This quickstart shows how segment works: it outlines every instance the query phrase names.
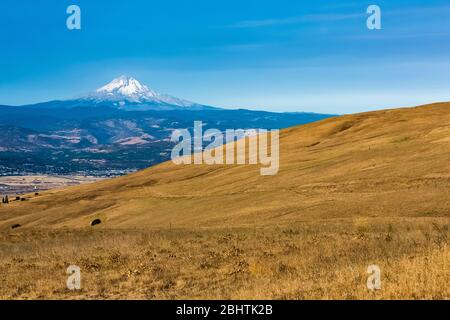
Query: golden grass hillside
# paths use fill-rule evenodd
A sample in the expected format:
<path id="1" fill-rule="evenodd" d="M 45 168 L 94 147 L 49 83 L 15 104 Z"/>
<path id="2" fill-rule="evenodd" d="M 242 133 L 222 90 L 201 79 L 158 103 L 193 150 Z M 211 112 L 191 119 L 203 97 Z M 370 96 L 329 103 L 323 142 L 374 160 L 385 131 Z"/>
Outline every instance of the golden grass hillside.
<path id="1" fill-rule="evenodd" d="M 450 103 L 441 103 L 421 107 L 387 110 L 337 117 L 306 125 L 283 130 L 280 136 L 280 171 L 275 176 L 260 176 L 260 165 L 177 165 L 167 162 L 133 174 L 111 180 L 59 190 L 44 192 L 38 196 L 27 196 L 28 200 L 15 202 L 0 207 L 0 229 L 8 229 L 15 223 L 25 228 L 37 226 L 68 227 L 86 227 L 95 217 L 102 220 L 100 227 L 218 227 L 268 225 L 323 219 L 365 217 L 450 217 Z"/>
<path id="2" fill-rule="evenodd" d="M 450 299 L 450 103 L 443 103 L 414 108 L 380 111 L 339 117 L 282 131 L 280 139 L 280 172 L 274 176 L 261 176 L 258 165 L 228 166 L 187 165 L 177 166 L 169 162 L 120 178 L 26 196 L 27 201 L 14 201 L 0 208 L 0 299 L 337 299 Z M 79 265 L 82 279 L 81 290 L 71 291 L 66 287 L 68 265 Z M 381 290 L 370 291 L 367 287 L 367 267 L 374 264 L 381 268 Z M 102 224 L 90 227 L 91 220 L 102 219 Z"/>

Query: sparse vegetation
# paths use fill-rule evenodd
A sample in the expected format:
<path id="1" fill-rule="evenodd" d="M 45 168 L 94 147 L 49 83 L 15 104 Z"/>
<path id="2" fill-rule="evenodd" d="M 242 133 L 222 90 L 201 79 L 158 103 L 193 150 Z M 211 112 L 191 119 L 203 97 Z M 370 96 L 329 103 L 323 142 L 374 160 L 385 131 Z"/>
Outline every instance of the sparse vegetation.
<path id="1" fill-rule="evenodd" d="M 125 298 L 148 299 L 330 299 L 449 299 L 450 266 L 449 223 L 447 219 L 376 219 L 321 221 L 260 228 L 229 228 L 189 230 L 185 229 L 119 230 L 96 229 L 68 230 L 39 229 L 15 231 L 0 234 L 0 272 L 3 276 L 0 288 L 0 299 L 33 299 L 110 299 Z M 72 292 L 65 288 L 66 268 L 72 264 L 80 266 L 82 274 L 82 290 Z M 382 289 L 374 292 L 367 289 L 367 267 L 372 264 L 380 266 L 382 273 Z"/>

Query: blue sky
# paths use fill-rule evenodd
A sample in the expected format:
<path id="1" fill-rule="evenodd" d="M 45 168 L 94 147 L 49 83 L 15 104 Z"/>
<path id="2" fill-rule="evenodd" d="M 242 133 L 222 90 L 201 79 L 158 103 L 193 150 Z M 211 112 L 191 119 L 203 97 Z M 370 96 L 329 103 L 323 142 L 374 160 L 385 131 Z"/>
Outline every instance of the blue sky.
<path id="1" fill-rule="evenodd" d="M 0 104 L 15 105 L 75 97 L 95 89 L 122 74 L 133 76 L 157 91 L 201 103 L 230 108 L 240 107 L 277 111 L 300 111 L 345 113 L 450 100 L 450 4 L 448 0 L 410 1 L 397 0 L 379 1 L 284 0 L 170 1 L 135 0 L 131 1 L 81 0 L 1 0 L 0 5 Z M 69 31 L 66 27 L 66 8 L 71 4 L 80 5 L 82 17 L 82 30 Z M 380 5 L 382 12 L 382 30 L 368 30 L 366 26 L 366 9 L 371 4 Z"/>

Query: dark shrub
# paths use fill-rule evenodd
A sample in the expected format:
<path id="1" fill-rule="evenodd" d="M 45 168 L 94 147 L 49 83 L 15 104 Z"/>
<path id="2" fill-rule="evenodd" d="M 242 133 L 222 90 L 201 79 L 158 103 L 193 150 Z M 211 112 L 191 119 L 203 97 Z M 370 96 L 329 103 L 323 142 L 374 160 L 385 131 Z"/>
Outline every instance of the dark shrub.
<path id="1" fill-rule="evenodd" d="M 91 226 L 93 226 L 97 225 L 101 223 L 101 220 L 99 219 L 95 219 L 91 222 Z"/>
<path id="2" fill-rule="evenodd" d="M 15 224 L 10 227 L 13 229 L 18 228 L 22 226 L 19 224 Z"/>

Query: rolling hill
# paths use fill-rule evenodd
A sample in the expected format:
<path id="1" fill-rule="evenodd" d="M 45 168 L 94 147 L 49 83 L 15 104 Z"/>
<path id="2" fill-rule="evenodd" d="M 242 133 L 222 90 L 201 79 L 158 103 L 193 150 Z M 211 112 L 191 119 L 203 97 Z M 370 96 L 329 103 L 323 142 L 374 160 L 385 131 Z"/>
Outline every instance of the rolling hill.
<path id="1" fill-rule="evenodd" d="M 238 227 L 280 225 L 303 221 L 314 221 L 349 218 L 420 218 L 450 218 L 450 103 L 439 103 L 419 107 L 386 110 L 336 117 L 283 130 L 280 134 L 280 170 L 276 176 L 260 176 L 260 165 L 176 165 L 169 161 L 129 175 L 85 185 L 44 192 L 39 195 L 27 195 L 27 201 L 12 201 L 9 205 L 0 205 L 0 229 L 7 229 L 18 223 L 23 229 L 33 227 L 89 227 L 92 220 L 99 218 L 103 223 L 95 228 L 171 228 Z"/>

